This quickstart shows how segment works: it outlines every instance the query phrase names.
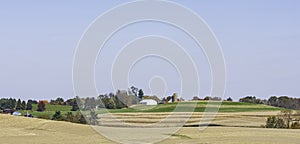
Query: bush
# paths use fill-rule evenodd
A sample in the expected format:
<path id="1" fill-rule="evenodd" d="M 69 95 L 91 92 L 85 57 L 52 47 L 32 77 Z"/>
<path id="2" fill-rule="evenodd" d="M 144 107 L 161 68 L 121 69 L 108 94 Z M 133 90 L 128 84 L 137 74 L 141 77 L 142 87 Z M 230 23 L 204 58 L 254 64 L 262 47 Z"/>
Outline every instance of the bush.
<path id="1" fill-rule="evenodd" d="M 76 123 L 83 124 L 87 124 L 87 122 L 85 118 L 82 114 L 78 113 L 77 112 L 76 119 Z"/>
<path id="2" fill-rule="evenodd" d="M 42 101 L 39 101 L 38 105 L 37 108 L 38 106 L 37 111 L 42 112 L 46 110 L 45 105 L 46 104 Z"/>
<path id="3" fill-rule="evenodd" d="M 268 118 L 266 122 L 265 128 L 287 128 L 287 125 L 286 125 L 284 120 L 281 118 L 279 118 L 275 116 L 272 116 L 268 117 Z"/>
<path id="4" fill-rule="evenodd" d="M 300 129 L 300 123 L 298 122 L 294 122 L 293 124 L 292 122 L 291 128 L 294 129 Z"/>
<path id="5" fill-rule="evenodd" d="M 285 111 L 281 111 L 281 113 L 276 116 L 271 116 L 267 119 L 265 127 L 268 128 L 298 128 L 298 127 L 300 128 L 299 120 L 300 122 L 300 120 L 295 117 L 298 115 L 293 115 L 293 112 L 290 110 L 283 110 Z"/>
<path id="6" fill-rule="evenodd" d="M 74 119 L 75 121 L 75 116 L 71 113 L 73 112 L 68 112 L 65 117 L 64 120 L 70 122 L 75 122 Z"/>
<path id="7" fill-rule="evenodd" d="M 52 120 L 63 120 L 63 116 L 62 116 L 60 111 L 56 111 L 54 115 L 52 116 Z"/>
<path id="8" fill-rule="evenodd" d="M 275 128 L 276 126 L 276 117 L 274 116 L 269 116 L 266 122 L 265 128 L 266 127 L 267 128 Z"/>

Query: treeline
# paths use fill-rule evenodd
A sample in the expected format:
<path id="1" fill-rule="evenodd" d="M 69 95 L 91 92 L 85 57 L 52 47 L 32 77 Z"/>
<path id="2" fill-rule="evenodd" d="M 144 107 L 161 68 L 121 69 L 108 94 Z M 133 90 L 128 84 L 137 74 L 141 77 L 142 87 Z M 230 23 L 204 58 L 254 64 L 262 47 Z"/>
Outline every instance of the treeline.
<path id="1" fill-rule="evenodd" d="M 46 110 L 46 104 L 48 104 L 48 102 L 43 100 L 39 101 L 29 99 L 26 103 L 23 99 L 23 101 L 20 99 L 17 100 L 13 98 L 4 98 L 0 99 L 0 110 L 4 111 L 5 110 L 17 110 L 15 111 L 22 110 L 33 110 L 33 104 L 37 104 L 37 109 L 34 110 L 41 112 Z M 76 99 L 77 98 L 69 99 L 66 101 L 63 100 L 63 98 L 58 98 L 55 100 L 51 100 L 50 104 L 55 105 L 67 105 L 72 106 L 72 107 L 71 111 L 75 111 L 79 110 L 79 108 L 76 101 Z"/>
<path id="2" fill-rule="evenodd" d="M 244 102 L 258 104 L 267 104 L 267 100 L 262 99 L 264 100 L 254 97 L 256 96 L 247 96 L 238 100 L 240 101 L 238 102 Z"/>
<path id="3" fill-rule="evenodd" d="M 71 111 L 75 111 L 79 110 L 79 107 L 77 102 L 81 100 L 80 99 L 77 95 L 75 98 L 72 98 L 65 101 L 63 98 L 57 98 L 54 100 L 50 100 L 50 104 L 53 105 L 63 105 L 72 106 Z"/>
<path id="4" fill-rule="evenodd" d="M 277 96 L 273 96 L 271 97 L 270 97 L 268 101 L 268 105 L 279 107 L 290 109 L 293 109 L 300 110 L 300 98 L 293 98 L 285 96 L 275 97 Z"/>
<path id="5" fill-rule="evenodd" d="M 271 96 L 268 100 L 256 98 L 255 96 L 247 96 L 245 97 L 240 99 L 239 101 L 242 102 L 252 103 L 259 104 L 264 104 L 272 106 L 285 108 L 290 109 L 300 110 L 300 98 L 295 98 L 284 96 L 277 97 L 275 96 Z"/>
<path id="6" fill-rule="evenodd" d="M 99 95 L 97 98 L 93 97 L 82 98 L 78 99 L 78 103 L 80 108 L 84 110 L 92 110 L 98 108 L 117 109 L 127 108 L 132 105 L 138 104 L 139 100 L 144 96 L 140 95 L 133 95 L 130 93 L 126 91 L 124 91 L 118 90 L 115 95 L 114 93 L 104 94 Z"/>
<path id="7" fill-rule="evenodd" d="M 28 100 L 27 102 L 23 101 L 22 102 L 19 98 L 18 100 L 11 98 L 3 98 L 1 99 L 0 100 L 0 110 L 10 109 L 19 110 L 32 110 L 32 104 L 37 104 L 38 102 L 34 100 Z"/>
<path id="8" fill-rule="evenodd" d="M 85 115 L 83 115 L 79 112 L 78 112 L 75 114 L 74 114 L 71 112 L 67 112 L 67 114 L 61 114 L 61 111 L 56 111 L 52 117 L 50 118 L 49 116 L 47 119 L 55 120 L 60 121 L 65 121 L 75 123 L 83 124 L 87 124 L 88 122 L 84 116 Z"/>

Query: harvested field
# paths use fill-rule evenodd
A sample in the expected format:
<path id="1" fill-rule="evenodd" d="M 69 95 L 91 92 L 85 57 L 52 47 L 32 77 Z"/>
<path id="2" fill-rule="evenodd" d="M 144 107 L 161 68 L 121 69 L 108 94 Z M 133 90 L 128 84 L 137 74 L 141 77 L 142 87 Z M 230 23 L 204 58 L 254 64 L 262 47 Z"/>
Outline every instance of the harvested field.
<path id="1" fill-rule="evenodd" d="M 209 113 L 204 116 L 205 113 L 201 112 L 189 113 L 191 114 L 176 112 L 178 113 L 173 113 L 170 117 L 169 113 L 125 113 L 105 114 L 101 114 L 98 116 L 99 118 L 100 125 L 105 126 L 126 127 L 128 123 L 131 126 L 160 126 L 158 127 L 165 126 L 176 126 L 176 124 L 180 125 L 184 121 L 187 119 L 185 126 L 196 126 L 206 124 L 208 124 L 206 120 L 213 118 L 213 121 L 209 124 L 214 125 L 233 127 L 260 127 L 265 124 L 265 122 L 268 116 L 277 114 L 281 111 L 272 111 L 268 112 L 243 112 L 221 113 L 217 113 L 215 117 L 212 117 L 215 115 Z"/>
<path id="2" fill-rule="evenodd" d="M 18 117 L 0 114 L 0 142 L 4 144 L 13 144 L 17 143 L 28 144 L 55 144 L 59 143 L 66 144 L 79 144 L 86 143 L 91 144 L 116 143 L 107 139 L 93 130 L 90 126 L 70 123 L 66 122 L 52 121 L 32 118 Z M 275 129 L 253 128 L 229 127 L 209 127 L 200 131 L 198 127 L 184 127 L 175 134 L 165 134 L 169 138 L 159 143 L 167 144 L 171 143 L 172 144 L 186 143 L 197 144 L 201 143 L 206 144 L 212 143 L 215 144 L 253 144 L 257 143 L 272 144 L 283 144 L 287 143 L 292 144 L 298 144 L 300 139 L 299 136 L 300 130 Z M 128 131 L 127 135 L 130 135 L 130 131 L 137 131 L 142 129 L 134 128 L 116 128 L 120 130 Z M 99 129 L 110 131 L 110 128 L 100 126 Z M 134 142 L 134 137 L 128 137 L 127 142 Z M 253 115 L 250 113 L 243 113 L 243 115 Z M 264 115 L 269 113 L 261 113 L 258 115 Z"/>

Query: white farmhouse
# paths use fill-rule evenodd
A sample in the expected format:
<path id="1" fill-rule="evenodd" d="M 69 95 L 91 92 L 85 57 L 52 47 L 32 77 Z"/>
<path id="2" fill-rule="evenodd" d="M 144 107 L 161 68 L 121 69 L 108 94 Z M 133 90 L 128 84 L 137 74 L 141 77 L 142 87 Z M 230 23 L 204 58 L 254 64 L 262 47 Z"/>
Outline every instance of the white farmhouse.
<path id="1" fill-rule="evenodd" d="M 145 99 L 141 101 L 140 100 L 139 104 L 144 105 L 157 105 L 158 104 L 157 101 L 156 101 L 152 99 Z"/>

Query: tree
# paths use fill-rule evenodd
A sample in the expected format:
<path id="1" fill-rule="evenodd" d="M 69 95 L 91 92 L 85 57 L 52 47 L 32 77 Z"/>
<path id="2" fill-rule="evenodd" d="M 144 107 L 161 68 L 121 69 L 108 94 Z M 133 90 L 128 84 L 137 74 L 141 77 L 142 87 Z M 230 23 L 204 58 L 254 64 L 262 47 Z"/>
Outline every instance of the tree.
<path id="1" fill-rule="evenodd" d="M 79 110 L 79 107 L 77 102 L 76 99 L 73 99 L 71 103 L 72 108 L 71 111 L 75 111 Z"/>
<path id="2" fill-rule="evenodd" d="M 79 113 L 78 112 L 76 116 L 78 120 L 77 123 L 83 124 L 87 124 L 87 122 L 84 116 L 85 115 L 83 115 Z"/>
<path id="3" fill-rule="evenodd" d="M 16 100 L 11 98 L 10 98 L 8 99 L 7 100 L 7 105 L 6 103 L 7 107 L 7 108 L 12 109 L 14 109 L 16 106 Z"/>
<path id="4" fill-rule="evenodd" d="M 60 111 L 56 111 L 54 115 L 52 116 L 52 120 L 62 120 L 63 117 L 62 116 Z"/>
<path id="5" fill-rule="evenodd" d="M 281 116 L 283 120 L 284 121 L 287 128 L 291 127 L 290 126 L 290 124 L 292 120 L 291 115 L 292 117 L 292 111 L 290 110 L 285 110 L 281 112 Z"/>
<path id="6" fill-rule="evenodd" d="M 231 97 L 227 98 L 226 102 L 227 101 L 233 101 Z"/>
<path id="7" fill-rule="evenodd" d="M 42 112 L 46 110 L 45 105 L 46 104 L 42 101 L 40 101 L 38 102 L 37 111 Z"/>
<path id="8" fill-rule="evenodd" d="M 32 110 L 32 104 L 28 101 L 26 106 L 26 110 Z"/>
<path id="9" fill-rule="evenodd" d="M 284 119 L 278 117 L 276 120 L 276 123 L 275 128 L 287 128 L 287 126 L 284 121 Z"/>
<path id="10" fill-rule="evenodd" d="M 135 96 L 138 96 L 138 88 L 137 88 L 133 86 L 130 87 L 130 88 L 132 92 Z"/>
<path id="11" fill-rule="evenodd" d="M 103 95 L 103 97 L 101 99 L 102 104 L 100 103 L 101 104 L 100 107 L 104 108 L 108 108 L 108 103 L 110 98 L 109 98 L 107 94 Z"/>
<path id="12" fill-rule="evenodd" d="M 274 116 L 269 116 L 266 122 L 265 128 L 266 127 L 267 128 L 275 128 L 276 126 L 276 117 Z"/>
<path id="13" fill-rule="evenodd" d="M 108 102 L 108 107 L 106 108 L 111 109 L 116 109 L 116 106 L 114 98 L 110 98 Z"/>
<path id="14" fill-rule="evenodd" d="M 213 99 L 209 96 L 206 96 L 204 99 L 205 101 Z"/>
<path id="15" fill-rule="evenodd" d="M 144 95 L 144 93 L 142 89 L 139 89 L 138 94 L 139 99 L 143 99 Z"/>
<path id="16" fill-rule="evenodd" d="M 24 101 L 22 101 L 21 106 L 21 110 L 25 110 L 26 108 L 26 102 Z"/>
<path id="17" fill-rule="evenodd" d="M 21 110 L 21 100 L 19 98 L 16 105 L 16 110 Z"/>
<path id="18" fill-rule="evenodd" d="M 172 99 L 172 96 L 168 96 L 166 99 L 167 103 L 168 102 Z"/>
<path id="19" fill-rule="evenodd" d="M 35 100 L 33 100 L 29 99 L 27 103 L 36 104 L 37 104 L 39 103 Z"/>
<path id="20" fill-rule="evenodd" d="M 68 112 L 66 115 L 66 116 L 65 120 L 70 122 L 74 122 L 74 116 L 72 112 Z"/>
<path id="21" fill-rule="evenodd" d="M 58 98 L 55 100 L 58 105 L 64 105 L 65 103 L 64 104 L 64 99 L 62 98 Z"/>
<path id="22" fill-rule="evenodd" d="M 125 108 L 127 106 L 118 98 L 120 97 L 116 96 L 115 99 L 116 108 L 119 109 Z"/>
<path id="23" fill-rule="evenodd" d="M 285 110 L 283 111 L 279 114 L 276 116 L 271 116 L 267 119 L 265 127 L 268 128 L 290 128 L 291 123 L 292 121 L 292 128 L 294 128 L 297 123 L 293 123 L 292 120 L 292 111 L 290 110 Z"/>

